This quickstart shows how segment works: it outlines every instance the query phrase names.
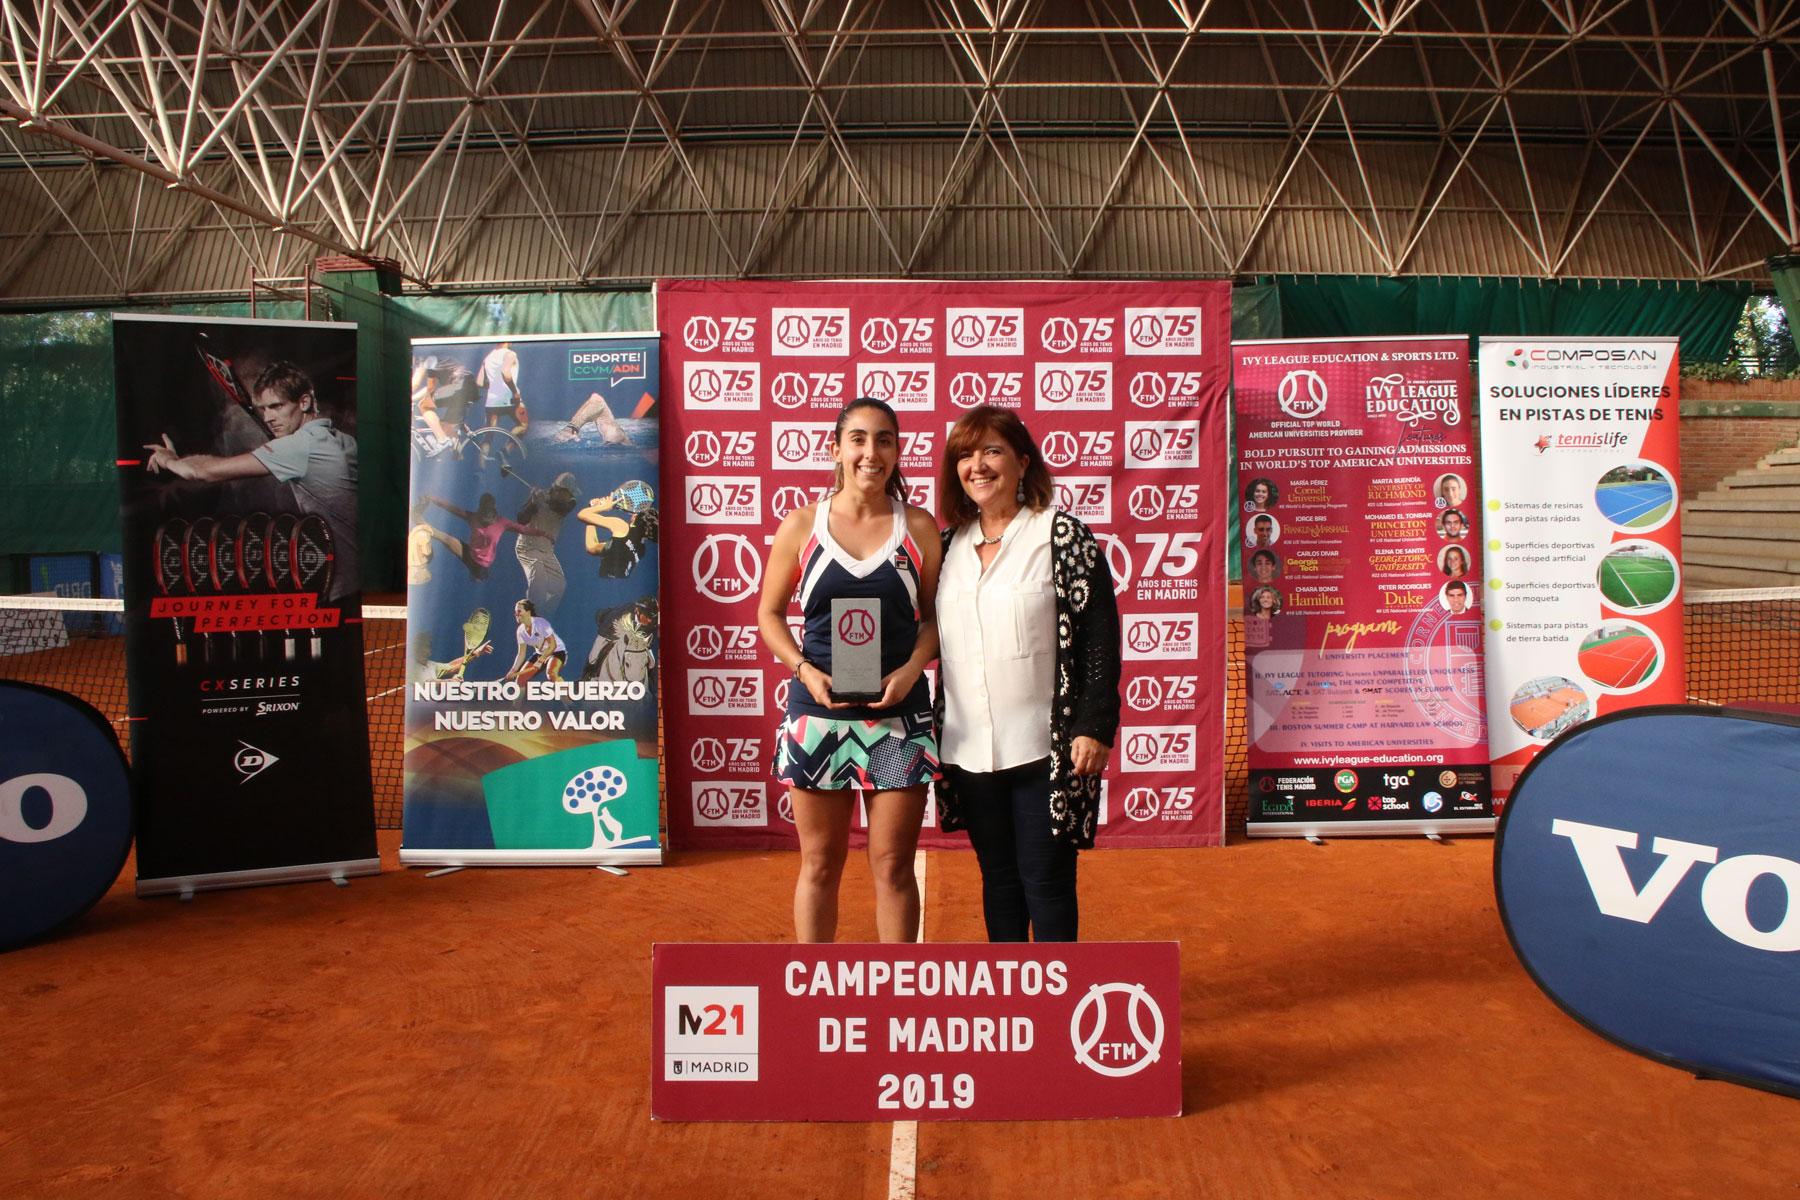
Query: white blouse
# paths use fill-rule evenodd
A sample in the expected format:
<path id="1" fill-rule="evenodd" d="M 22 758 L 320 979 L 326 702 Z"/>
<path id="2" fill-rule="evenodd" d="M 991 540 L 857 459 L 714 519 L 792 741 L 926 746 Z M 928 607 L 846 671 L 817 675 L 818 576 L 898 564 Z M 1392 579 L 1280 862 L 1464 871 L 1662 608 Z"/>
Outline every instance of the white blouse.
<path id="1" fill-rule="evenodd" d="M 1055 683 L 1056 615 L 1051 553 L 1052 509 L 1037 512 L 1022 509 L 1003 532 L 999 549 L 984 573 L 975 544 L 981 535 L 976 521 L 958 530 L 943 560 L 938 583 L 936 610 L 940 639 L 940 685 L 944 699 L 944 723 L 939 735 L 941 761 L 972 772 L 995 772 L 1035 761 L 1051 754 L 1050 719 Z"/>

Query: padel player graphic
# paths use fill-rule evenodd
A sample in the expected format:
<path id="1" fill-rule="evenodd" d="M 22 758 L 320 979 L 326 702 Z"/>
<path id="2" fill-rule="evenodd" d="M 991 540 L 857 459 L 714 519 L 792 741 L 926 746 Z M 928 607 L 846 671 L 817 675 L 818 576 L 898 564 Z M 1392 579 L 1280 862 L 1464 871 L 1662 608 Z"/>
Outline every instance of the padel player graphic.
<path id="1" fill-rule="evenodd" d="M 295 506 L 303 513 L 321 519 L 328 530 L 333 562 L 322 580 L 324 602 L 335 602 L 358 591 L 361 583 L 357 560 L 356 517 L 357 446 L 355 438 L 339 429 L 320 410 L 311 377 L 293 363 L 277 360 L 262 368 L 248 392 L 255 418 L 267 429 L 267 440 L 245 452 L 229 454 L 182 452 L 165 432 L 158 443 L 147 444 L 146 469 L 153 474 L 165 472 L 186 480 L 221 482 L 271 477 L 290 486 Z"/>

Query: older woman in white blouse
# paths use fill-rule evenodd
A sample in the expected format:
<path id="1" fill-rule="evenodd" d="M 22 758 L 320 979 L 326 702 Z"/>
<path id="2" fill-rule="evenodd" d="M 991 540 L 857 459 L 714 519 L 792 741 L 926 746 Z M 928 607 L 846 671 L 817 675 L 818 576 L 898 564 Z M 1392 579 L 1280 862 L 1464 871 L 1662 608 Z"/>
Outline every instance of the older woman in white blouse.
<path id="1" fill-rule="evenodd" d="M 1077 935 L 1076 850 L 1093 846 L 1100 781 L 1118 725 L 1118 621 L 1111 576 L 1094 537 L 1078 519 L 1052 509 L 1053 483 L 1034 441 L 1016 413 L 983 405 L 962 416 L 947 438 L 940 488 L 947 525 L 938 594 L 940 621 L 939 731 L 944 780 L 937 786 L 942 828 L 966 828 L 982 869 L 984 914 L 990 941 L 1074 941 Z"/>

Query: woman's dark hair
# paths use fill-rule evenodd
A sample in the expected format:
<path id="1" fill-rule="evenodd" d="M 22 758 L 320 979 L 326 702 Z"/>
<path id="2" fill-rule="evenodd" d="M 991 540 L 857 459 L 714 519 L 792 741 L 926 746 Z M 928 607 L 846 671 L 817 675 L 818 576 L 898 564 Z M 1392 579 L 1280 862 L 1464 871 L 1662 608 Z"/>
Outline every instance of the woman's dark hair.
<path id="1" fill-rule="evenodd" d="M 476 513 L 490 519 L 498 515 L 497 503 L 492 493 L 485 492 L 479 497 Z"/>
<path id="2" fill-rule="evenodd" d="M 898 435 L 899 424 L 896 414 L 889 404 L 876 398 L 864 396 L 856 398 L 844 405 L 837 417 L 833 428 L 832 439 L 834 445 L 841 442 L 843 431 L 851 416 L 860 409 L 874 409 L 885 415 Z M 885 489 L 887 495 L 904 503 L 907 501 L 908 489 L 897 461 Z M 841 463 L 834 467 L 834 490 L 842 490 L 845 482 Z"/>
<path id="3" fill-rule="evenodd" d="M 978 518 L 979 509 L 963 490 L 957 468 L 958 461 L 998 436 L 1025 464 L 1022 479 L 1023 505 L 1034 511 L 1042 511 L 1054 501 L 1053 478 L 1029 430 L 1014 411 L 982 404 L 970 410 L 958 420 L 947 436 L 940 472 L 940 517 L 950 528 L 958 528 Z"/>

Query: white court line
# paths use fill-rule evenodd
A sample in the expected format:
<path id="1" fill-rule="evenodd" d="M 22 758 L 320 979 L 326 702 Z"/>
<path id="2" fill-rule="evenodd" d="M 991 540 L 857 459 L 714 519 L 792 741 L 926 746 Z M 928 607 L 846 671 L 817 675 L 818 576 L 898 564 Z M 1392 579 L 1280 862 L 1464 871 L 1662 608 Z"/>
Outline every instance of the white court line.
<path id="1" fill-rule="evenodd" d="M 888 1200 L 916 1200 L 918 1127 L 916 1121 L 896 1121 L 893 1126 L 890 1154 Z M 927 865 L 926 851 L 916 850 L 914 867 L 920 902 L 918 935 L 916 941 L 923 943 L 925 931 L 925 900 Z"/>
<path id="2" fill-rule="evenodd" d="M 1673 498 L 1672 491 L 1665 487 L 1660 487 L 1657 495 L 1648 501 L 1641 501 L 1608 516 L 1609 520 L 1616 524 L 1626 524 L 1640 515 L 1653 510 L 1658 506 L 1670 503 Z"/>
<path id="3" fill-rule="evenodd" d="M 1632 599 L 1633 607 L 1640 608 L 1645 607 L 1644 603 L 1631 587 L 1623 572 L 1619 569 L 1618 565 L 1610 561 L 1605 561 L 1604 565 L 1607 570 L 1611 571 L 1613 578 L 1625 589 Z"/>

